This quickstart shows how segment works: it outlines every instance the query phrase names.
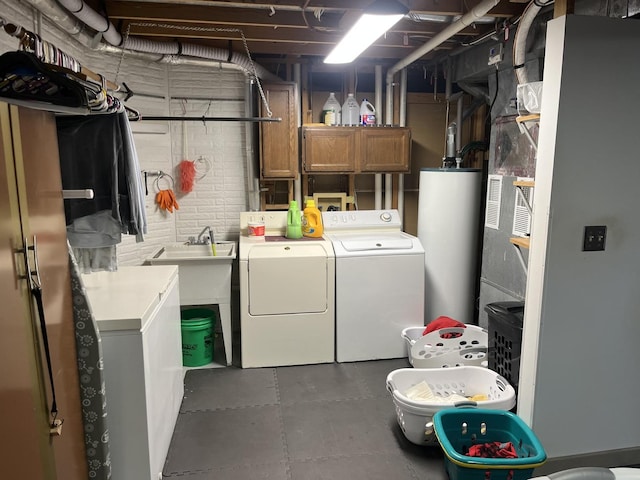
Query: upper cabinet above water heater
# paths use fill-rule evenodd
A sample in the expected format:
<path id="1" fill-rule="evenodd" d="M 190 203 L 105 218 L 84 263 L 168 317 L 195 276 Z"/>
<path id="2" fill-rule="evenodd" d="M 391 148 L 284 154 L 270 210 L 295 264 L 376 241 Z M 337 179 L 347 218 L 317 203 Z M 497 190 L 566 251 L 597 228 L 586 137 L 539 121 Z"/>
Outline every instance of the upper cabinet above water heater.
<path id="1" fill-rule="evenodd" d="M 408 173 L 410 169 L 411 132 L 408 127 L 375 126 L 303 126 L 301 131 L 302 149 L 302 166 L 304 173 L 314 174 L 323 173 Z"/>

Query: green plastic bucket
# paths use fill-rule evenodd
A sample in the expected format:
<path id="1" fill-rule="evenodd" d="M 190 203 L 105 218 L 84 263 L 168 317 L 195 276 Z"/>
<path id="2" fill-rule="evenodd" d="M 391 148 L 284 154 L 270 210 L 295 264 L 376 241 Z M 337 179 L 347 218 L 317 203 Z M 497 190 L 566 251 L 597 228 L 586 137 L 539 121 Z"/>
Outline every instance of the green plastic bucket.
<path id="1" fill-rule="evenodd" d="M 194 367 L 205 365 L 213 361 L 213 349 L 215 317 L 215 312 L 208 309 L 199 308 L 197 309 L 189 309 L 181 311 L 181 324 L 182 346 L 183 366 Z"/>

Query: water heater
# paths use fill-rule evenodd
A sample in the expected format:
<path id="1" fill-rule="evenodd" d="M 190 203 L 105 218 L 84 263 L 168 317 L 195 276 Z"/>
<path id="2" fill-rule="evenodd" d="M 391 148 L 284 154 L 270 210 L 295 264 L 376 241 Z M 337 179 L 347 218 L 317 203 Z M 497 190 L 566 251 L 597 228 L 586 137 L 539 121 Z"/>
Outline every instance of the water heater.
<path id="1" fill-rule="evenodd" d="M 480 169 L 434 169 L 426 168 L 420 170 L 417 233 L 425 251 L 425 325 L 441 315 L 447 316 L 464 323 L 473 323 L 476 292 L 477 261 L 482 174 Z"/>

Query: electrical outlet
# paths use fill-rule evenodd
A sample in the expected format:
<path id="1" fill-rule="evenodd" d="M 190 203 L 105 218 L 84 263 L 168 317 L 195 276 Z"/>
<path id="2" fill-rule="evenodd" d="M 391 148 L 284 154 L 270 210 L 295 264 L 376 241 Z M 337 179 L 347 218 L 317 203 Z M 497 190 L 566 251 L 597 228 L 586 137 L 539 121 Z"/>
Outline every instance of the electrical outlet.
<path id="1" fill-rule="evenodd" d="M 606 232 L 607 226 L 585 226 L 584 228 L 583 251 L 601 251 L 605 250 Z"/>
<path id="2" fill-rule="evenodd" d="M 498 44 L 490 48 L 489 53 L 488 61 L 488 65 L 492 65 L 500 63 L 503 59 L 503 43 L 498 43 Z"/>

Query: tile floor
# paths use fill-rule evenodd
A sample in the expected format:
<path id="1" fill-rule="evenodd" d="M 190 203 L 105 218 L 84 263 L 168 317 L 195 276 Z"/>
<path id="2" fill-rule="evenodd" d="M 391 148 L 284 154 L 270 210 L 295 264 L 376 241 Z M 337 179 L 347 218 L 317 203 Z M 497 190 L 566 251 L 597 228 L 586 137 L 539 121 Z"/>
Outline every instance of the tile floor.
<path id="1" fill-rule="evenodd" d="M 260 480 L 264 479 L 287 480 L 357 480 L 396 479 L 446 480 L 440 448 L 416 446 L 407 441 L 396 423 L 393 401 L 385 386 L 386 374 L 398 368 L 410 367 L 406 359 L 337 364 L 329 364 L 253 369 L 241 369 L 236 367 L 188 370 L 185 379 L 185 394 L 164 469 L 164 478 L 188 480 Z"/>

